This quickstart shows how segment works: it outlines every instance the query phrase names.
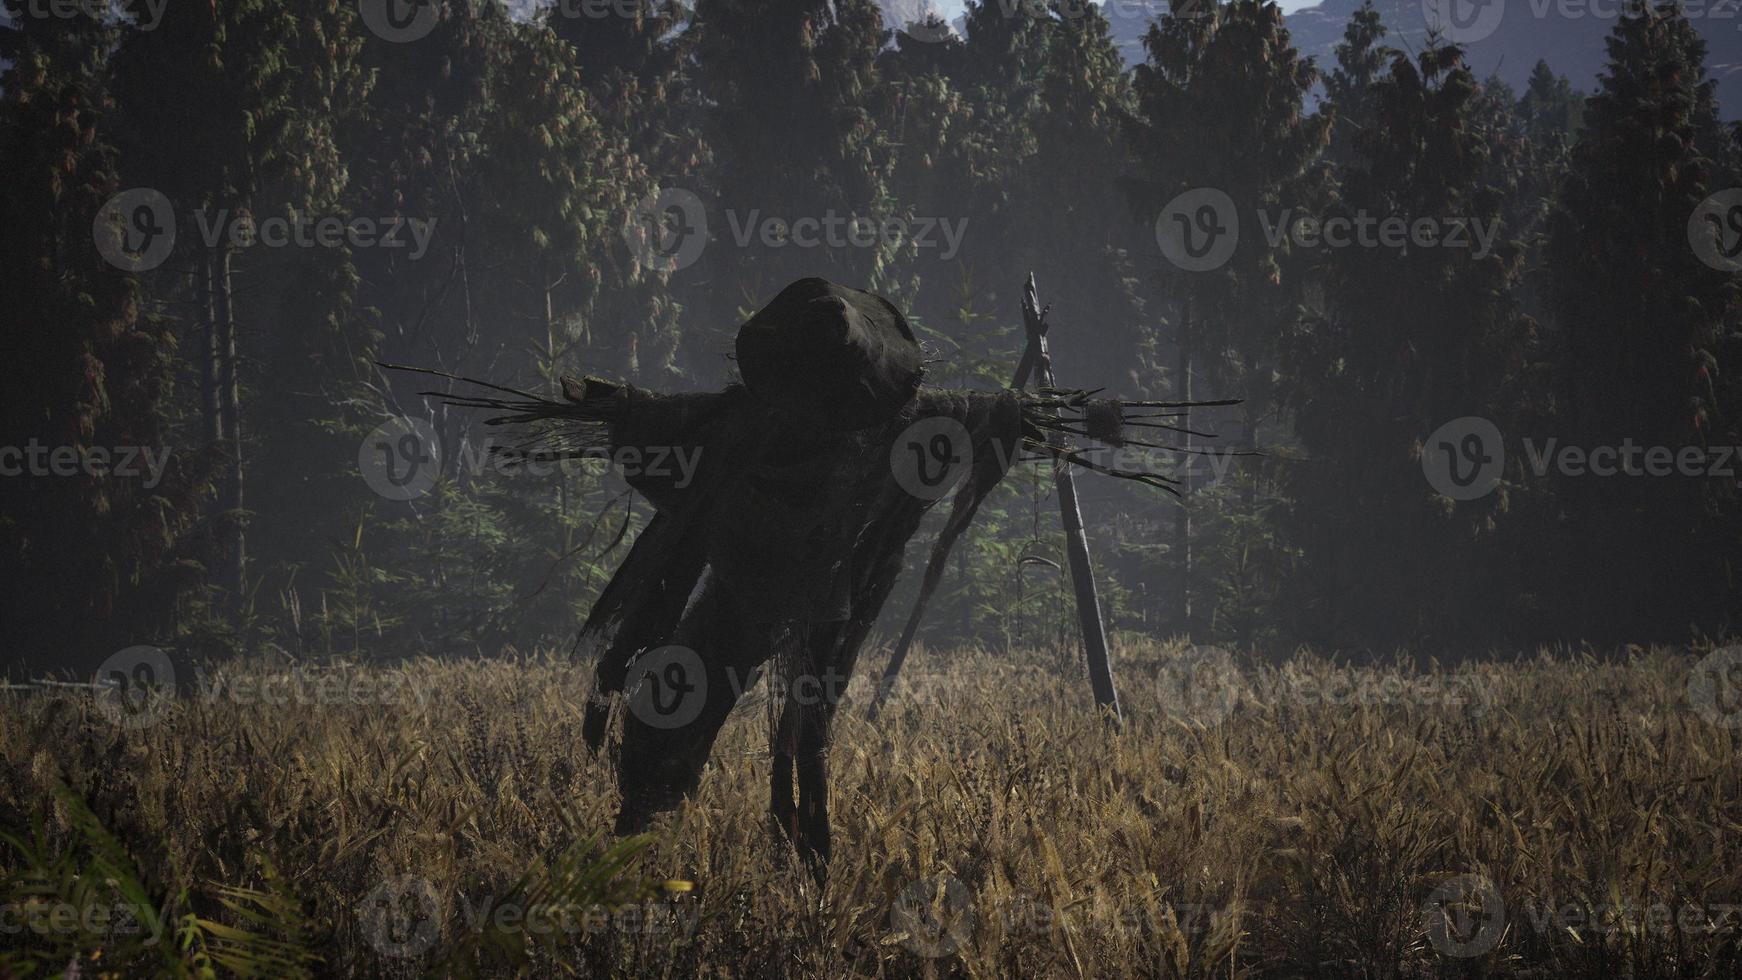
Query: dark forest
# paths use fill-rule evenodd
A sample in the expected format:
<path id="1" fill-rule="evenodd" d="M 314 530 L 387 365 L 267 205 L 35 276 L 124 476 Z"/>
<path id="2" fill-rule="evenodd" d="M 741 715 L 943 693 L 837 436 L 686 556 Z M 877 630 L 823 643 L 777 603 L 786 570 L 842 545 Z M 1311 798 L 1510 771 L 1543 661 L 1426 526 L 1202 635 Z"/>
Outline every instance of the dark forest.
<path id="1" fill-rule="evenodd" d="M 959 14 L 866 0 L 7 0 L 0 22 L 0 321 L 12 374 L 0 390 L 0 889 L 0 976 L 1736 976 L 1742 952 L 1742 123 L 1718 90 L 1742 61 L 1726 4 L 1424 1 L 1336 8 L 1341 41 L 1304 53 L 1291 29 L 1332 15 L 1250 0 L 968 0 Z"/>

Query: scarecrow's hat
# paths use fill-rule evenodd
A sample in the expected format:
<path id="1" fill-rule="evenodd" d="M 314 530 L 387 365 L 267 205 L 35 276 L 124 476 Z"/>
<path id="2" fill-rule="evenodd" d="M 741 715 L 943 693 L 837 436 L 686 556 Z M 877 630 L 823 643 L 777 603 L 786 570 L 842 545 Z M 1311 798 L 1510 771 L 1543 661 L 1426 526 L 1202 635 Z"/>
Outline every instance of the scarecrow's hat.
<path id="1" fill-rule="evenodd" d="M 737 364 L 746 387 L 757 398 L 833 429 L 865 429 L 893 419 L 919 388 L 922 371 L 921 350 L 901 311 L 880 296 L 813 277 L 793 282 L 742 326 L 736 340 Z"/>

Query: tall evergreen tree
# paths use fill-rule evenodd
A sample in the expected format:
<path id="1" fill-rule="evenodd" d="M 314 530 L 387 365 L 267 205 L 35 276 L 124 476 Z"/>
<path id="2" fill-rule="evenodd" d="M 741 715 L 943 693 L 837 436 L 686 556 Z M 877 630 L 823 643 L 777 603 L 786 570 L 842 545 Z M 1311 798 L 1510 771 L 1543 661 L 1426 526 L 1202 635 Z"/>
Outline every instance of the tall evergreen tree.
<path id="1" fill-rule="evenodd" d="M 238 221 L 331 209 L 346 181 L 346 168 L 338 152 L 337 113 L 359 101 L 366 80 L 356 60 L 360 48 L 351 32 L 357 10 L 337 0 L 291 7 L 260 0 L 213 5 L 167 5 L 156 29 L 129 33 L 117 53 L 114 66 L 120 140 L 129 181 L 162 191 L 174 204 L 196 269 L 192 277 L 197 315 L 203 323 L 198 343 L 205 435 L 224 447 L 227 463 L 219 505 L 224 533 L 222 574 L 215 577 L 239 605 L 248 590 L 244 538 L 244 461 L 249 440 L 244 424 L 244 333 L 251 315 L 237 299 L 239 245 L 232 232 Z"/>
<path id="2" fill-rule="evenodd" d="M 173 375 L 174 339 L 164 320 L 144 314 L 135 277 L 105 260 L 92 236 L 104 203 L 119 190 L 115 152 L 103 128 L 111 111 L 106 59 L 117 39 L 116 28 L 81 9 L 66 17 L 24 17 L 0 35 L 0 56 L 10 64 L 0 102 L 0 165 L 8 176 L 0 189 L 0 261 L 8 271 L 7 301 L 0 305 L 0 330 L 8 339 L 13 377 L 0 390 L 0 446 L 7 446 L 6 473 L 0 480 L 0 560 L 9 569 L 7 601 L 0 608 L 9 669 L 89 669 L 122 647 L 171 638 L 183 598 L 197 582 L 197 544 L 190 534 L 211 469 L 208 459 L 179 451 L 167 411 Z"/>
<path id="3" fill-rule="evenodd" d="M 699 130 L 702 99 L 693 78 L 693 54 L 700 31 L 689 29 L 694 11 L 675 0 L 641 0 L 633 6 L 609 6 L 571 0 L 548 7 L 543 20 L 558 37 L 575 47 L 574 67 L 590 99 L 588 108 L 607 139 L 618 142 L 634 164 L 619 174 L 624 191 L 634 191 L 636 201 L 655 184 L 662 187 L 696 187 L 709 150 Z M 683 289 L 682 276 L 642 266 L 619 235 L 599 242 L 589 255 L 596 263 L 597 282 L 588 302 L 586 331 L 596 362 L 615 362 L 625 377 L 641 380 L 668 378 L 683 371 L 677 360 L 682 298 L 694 290 Z M 627 209 L 619 208 L 614 217 L 621 222 Z"/>
<path id="4" fill-rule="evenodd" d="M 1361 133 L 1372 130 L 1376 109 L 1371 87 L 1384 73 L 1396 52 L 1383 43 L 1388 32 L 1371 0 L 1364 0 L 1363 5 L 1354 12 L 1345 28 L 1344 39 L 1335 48 L 1336 66 L 1325 78 L 1326 102 L 1335 107 L 1334 122 L 1329 144 L 1329 156 L 1338 166 L 1348 166 L 1357 160 L 1356 143 Z"/>
<path id="5" fill-rule="evenodd" d="M 1189 214 L 1164 215 L 1164 209 L 1189 191 L 1222 195 L 1212 228 L 1192 226 L 1184 231 L 1212 251 L 1236 227 L 1238 242 L 1224 261 L 1202 270 L 1160 265 L 1161 288 L 1170 305 L 1176 355 L 1173 389 L 1184 399 L 1206 395 L 1193 376 L 1201 373 L 1214 396 L 1244 398 L 1234 448 L 1254 448 L 1258 424 L 1274 410 L 1275 356 L 1303 284 L 1286 236 L 1273 242 L 1262 233 L 1265 222 L 1319 203 L 1323 178 L 1317 163 L 1328 136 L 1329 118 L 1304 112 L 1307 95 L 1318 80 L 1317 70 L 1293 48 L 1278 6 L 1257 0 L 1236 0 L 1207 12 L 1198 4 L 1180 4 L 1153 24 L 1144 40 L 1149 61 L 1133 70 L 1138 109 L 1130 129 L 1140 177 L 1130 185 L 1139 214 L 1148 222 L 1196 221 L 1208 212 L 1196 205 Z M 1182 627 L 1192 625 L 1190 517 L 1183 510 L 1177 519 L 1173 542 L 1179 587 L 1174 599 Z"/>
<path id="6" fill-rule="evenodd" d="M 1543 147 L 1558 143 L 1569 143 L 1581 125 L 1584 97 L 1574 89 L 1566 76 L 1555 74 L 1545 60 L 1539 59 L 1532 71 L 1524 93 L 1518 100 L 1517 113 L 1528 137 Z"/>
<path id="7" fill-rule="evenodd" d="M 1305 635 L 1323 644 L 1395 644 L 1460 632 L 1474 621 L 1492 623 L 1509 592 L 1492 553 L 1491 532 L 1507 504 L 1506 488 L 1461 503 L 1439 495 L 1422 476 L 1428 436 L 1450 420 L 1471 416 L 1488 418 L 1506 432 L 1512 417 L 1509 402 L 1528 342 L 1529 323 L 1518 313 L 1512 293 L 1522 254 L 1502 222 L 1507 196 L 1494 177 L 1505 170 L 1507 120 L 1468 70 L 1457 47 L 1435 45 L 1413 62 L 1400 54 L 1370 90 L 1374 100 L 1373 127 L 1355 139 L 1360 161 L 1346 171 L 1334 217 L 1430 221 L 1443 235 L 1458 221 L 1467 230 L 1463 243 L 1386 245 L 1379 239 L 1328 253 L 1324 311 L 1307 319 L 1293 343 L 1293 417 L 1310 459 L 1293 468 L 1292 540 L 1302 548 L 1306 564 L 1291 603 L 1304 613 Z"/>
<path id="8" fill-rule="evenodd" d="M 786 283 L 806 275 L 822 275 L 876 288 L 891 286 L 894 249 L 890 244 L 802 247 L 789 238 L 797 222 L 898 217 L 888 183 L 893 154 L 886 132 L 878 125 L 890 95 L 875 66 L 886 34 L 873 0 L 701 0 L 696 8 L 698 80 L 710 103 L 702 128 L 714 154 L 713 207 L 707 218 L 711 244 L 701 258 L 709 277 L 728 286 L 717 292 L 707 316 L 720 327 L 731 324 Z M 724 346 L 718 334 L 703 343 Z"/>
<path id="9" fill-rule="evenodd" d="M 1571 446 L 1707 447 L 1719 429 L 1716 350 L 1736 307 L 1738 285 L 1733 271 L 1708 264 L 1690 241 L 1690 222 L 1704 198 L 1725 185 L 1718 163 L 1726 151 L 1711 80 L 1704 73 L 1705 44 L 1677 7 L 1633 6 L 1607 38 L 1609 65 L 1585 108 L 1584 123 L 1550 220 L 1549 262 L 1561 352 L 1557 434 Z M 1712 525 L 1720 481 L 1711 478 L 1562 478 L 1560 487 L 1573 540 L 1563 598 L 1582 614 L 1573 627 L 1636 636 L 1673 635 L 1690 623 L 1706 622 L 1732 593 L 1729 560 Z"/>

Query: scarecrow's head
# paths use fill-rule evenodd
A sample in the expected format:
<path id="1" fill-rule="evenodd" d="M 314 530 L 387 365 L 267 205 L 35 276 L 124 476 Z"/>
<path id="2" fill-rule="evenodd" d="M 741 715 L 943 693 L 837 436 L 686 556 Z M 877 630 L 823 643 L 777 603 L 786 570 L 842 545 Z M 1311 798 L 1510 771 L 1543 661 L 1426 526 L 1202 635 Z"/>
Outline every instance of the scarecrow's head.
<path id="1" fill-rule="evenodd" d="M 856 431 L 894 420 L 918 390 L 923 372 L 920 347 L 902 313 L 880 296 L 813 277 L 793 282 L 741 327 L 736 344 L 737 364 L 746 387 L 758 399 L 829 429 Z"/>

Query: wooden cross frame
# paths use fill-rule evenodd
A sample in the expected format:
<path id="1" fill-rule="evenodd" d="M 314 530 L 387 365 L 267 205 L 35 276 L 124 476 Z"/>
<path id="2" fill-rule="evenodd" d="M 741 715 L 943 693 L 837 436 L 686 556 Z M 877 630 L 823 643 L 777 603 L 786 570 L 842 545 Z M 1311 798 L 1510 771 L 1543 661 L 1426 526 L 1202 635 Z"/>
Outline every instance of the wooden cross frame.
<path id="1" fill-rule="evenodd" d="M 1066 539 L 1067 554 L 1091 685 L 1097 706 L 1105 710 L 1115 726 L 1123 721 L 1111 668 L 1107 636 L 1071 465 L 1055 458 L 1054 477 Z M 951 545 L 972 518 L 972 511 L 952 512 L 928 563 L 918 599 L 883 675 L 868 713 L 874 720 L 891 690 L 905 661 L 931 593 L 941 575 Z M 1027 344 L 1010 387 L 1021 391 L 1037 376 L 1041 388 L 1056 389 L 1047 339 L 1047 309 L 1039 305 L 1034 274 L 1030 272 L 1024 287 L 1022 307 Z M 1059 437 L 1054 433 L 1049 439 L 1056 444 Z"/>

